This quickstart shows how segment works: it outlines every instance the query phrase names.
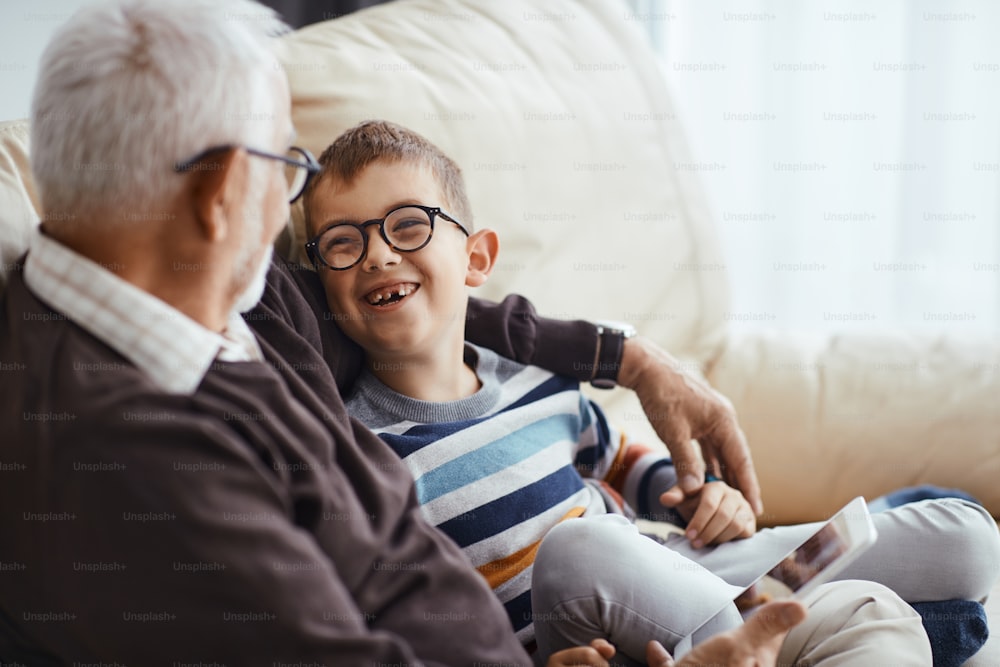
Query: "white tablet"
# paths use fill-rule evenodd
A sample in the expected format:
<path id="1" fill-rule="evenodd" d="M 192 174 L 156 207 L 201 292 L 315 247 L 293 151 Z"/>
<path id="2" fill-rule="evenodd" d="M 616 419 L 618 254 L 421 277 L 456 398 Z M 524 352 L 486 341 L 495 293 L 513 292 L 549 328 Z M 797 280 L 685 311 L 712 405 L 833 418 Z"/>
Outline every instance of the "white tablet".
<path id="1" fill-rule="evenodd" d="M 745 617 L 761 604 L 771 600 L 791 596 L 799 598 L 806 596 L 818 586 L 831 580 L 875 542 L 877 534 L 863 497 L 856 497 L 845 506 L 800 545 L 778 561 L 733 599 Z M 674 659 L 679 658 L 692 649 L 692 637 L 697 630 L 726 607 L 723 606 L 677 644 L 674 650 Z"/>

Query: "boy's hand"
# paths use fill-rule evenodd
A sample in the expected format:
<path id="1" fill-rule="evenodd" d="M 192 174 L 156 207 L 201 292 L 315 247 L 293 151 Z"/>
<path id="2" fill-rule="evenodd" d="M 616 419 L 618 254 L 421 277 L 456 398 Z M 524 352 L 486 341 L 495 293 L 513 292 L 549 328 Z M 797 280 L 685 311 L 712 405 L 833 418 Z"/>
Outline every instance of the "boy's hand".
<path id="1" fill-rule="evenodd" d="M 756 518 L 750 505 L 740 492 L 722 481 L 713 481 L 704 484 L 702 488 L 697 494 L 687 496 L 679 486 L 673 487 L 660 496 L 660 501 L 665 507 L 675 508 L 688 523 L 685 534 L 695 548 L 726 542 L 734 539 L 750 537 L 756 530 Z"/>
<path id="2" fill-rule="evenodd" d="M 611 644 L 603 639 L 595 639 L 588 646 L 565 649 L 552 654 L 547 660 L 546 667 L 609 667 L 608 660 L 614 656 L 615 650 Z"/>
<path id="3" fill-rule="evenodd" d="M 677 360 L 657 345 L 641 336 L 635 336 L 625 341 L 618 383 L 635 391 L 651 424 L 670 451 L 680 484 L 690 496 L 702 489 L 707 462 L 709 469 L 718 468 L 726 482 L 743 493 L 757 516 L 764 511 L 759 485 L 746 439 L 738 424 L 732 404 L 706 383 L 683 370 Z M 692 443 L 692 437 L 699 442 L 700 455 Z"/>

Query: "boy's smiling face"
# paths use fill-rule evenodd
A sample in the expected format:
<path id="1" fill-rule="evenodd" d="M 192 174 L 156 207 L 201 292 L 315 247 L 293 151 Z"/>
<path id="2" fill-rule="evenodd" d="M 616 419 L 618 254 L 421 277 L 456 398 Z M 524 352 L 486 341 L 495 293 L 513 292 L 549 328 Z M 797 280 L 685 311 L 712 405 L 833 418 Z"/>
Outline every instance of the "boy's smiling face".
<path id="1" fill-rule="evenodd" d="M 367 253 L 358 264 L 346 270 L 336 271 L 323 268 L 319 270 L 329 306 L 341 328 L 365 349 L 373 361 L 396 359 L 429 360 L 442 350 L 460 350 L 463 342 L 467 299 L 466 285 L 479 285 L 486 276 L 476 269 L 473 249 L 481 232 L 469 238 L 453 223 L 439 216 L 434 221 L 433 237 L 426 246 L 414 252 L 397 252 L 386 244 L 375 224 L 367 228 Z M 325 176 L 308 201 L 311 236 L 334 223 L 359 223 L 384 217 L 389 211 L 406 204 L 438 206 L 448 213 L 448 203 L 430 169 L 419 163 L 377 161 L 364 168 L 349 185 Z"/>

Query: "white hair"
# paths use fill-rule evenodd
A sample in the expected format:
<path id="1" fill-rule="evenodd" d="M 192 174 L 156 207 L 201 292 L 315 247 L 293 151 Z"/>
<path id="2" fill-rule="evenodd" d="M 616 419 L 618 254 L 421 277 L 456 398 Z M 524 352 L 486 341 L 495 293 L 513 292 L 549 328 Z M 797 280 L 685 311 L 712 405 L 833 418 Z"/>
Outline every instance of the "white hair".
<path id="1" fill-rule="evenodd" d="M 120 0 L 81 9 L 56 33 L 43 54 L 32 105 L 31 144 L 32 170 L 46 216 L 55 220 L 72 220 L 76 214 L 91 215 L 112 211 L 126 220 L 140 221 L 158 213 L 181 191 L 184 177 L 174 171 L 175 165 L 210 147 L 226 144 L 269 145 L 275 141 L 275 102 L 270 80 L 262 72 L 280 67 L 271 51 L 272 37 L 287 30 L 272 10 L 249 0 Z"/>

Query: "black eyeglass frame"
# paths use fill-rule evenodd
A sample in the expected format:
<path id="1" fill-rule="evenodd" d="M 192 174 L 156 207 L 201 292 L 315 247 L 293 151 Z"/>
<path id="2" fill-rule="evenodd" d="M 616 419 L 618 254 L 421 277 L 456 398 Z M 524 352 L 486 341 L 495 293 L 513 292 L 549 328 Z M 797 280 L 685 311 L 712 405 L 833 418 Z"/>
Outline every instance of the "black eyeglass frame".
<path id="1" fill-rule="evenodd" d="M 321 171 L 321 167 L 311 152 L 304 148 L 297 146 L 290 146 L 289 152 L 294 151 L 306 158 L 304 163 L 289 157 L 245 146 L 234 144 L 227 144 L 208 148 L 189 159 L 175 164 L 174 171 L 180 173 L 195 170 L 195 165 L 211 155 L 240 148 L 252 155 L 283 162 L 306 170 L 306 176 L 300 188 L 294 193 L 290 193 L 289 203 L 295 202 L 303 193 L 312 177 Z"/>
<path id="2" fill-rule="evenodd" d="M 368 239 L 367 228 L 373 225 L 378 225 L 380 236 L 387 245 L 396 252 L 408 253 L 417 251 L 427 246 L 433 237 L 435 220 L 438 216 L 455 224 L 467 237 L 471 236 L 469 230 L 459 221 L 445 212 L 439 207 L 432 207 L 415 204 L 405 204 L 394 208 L 386 213 L 382 218 L 369 220 L 362 223 L 355 223 L 339 222 L 330 224 L 320 230 L 318 234 L 305 244 L 306 253 L 317 272 L 321 266 L 330 270 L 339 271 L 351 269 L 363 261 L 367 255 L 368 247 Z M 384 225 L 386 220 L 395 212 L 407 208 L 416 208 L 424 211 L 428 216 L 430 224 L 430 231 L 425 241 L 416 248 L 408 249 L 399 248 L 390 241 L 386 234 Z M 319 241 L 327 232 L 337 227 L 351 227 L 356 228 L 361 232 L 362 244 L 362 251 L 358 258 L 350 265 L 343 267 L 333 267 L 323 258 L 318 248 Z"/>

